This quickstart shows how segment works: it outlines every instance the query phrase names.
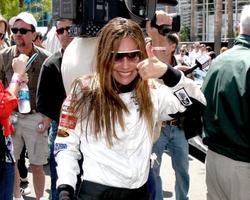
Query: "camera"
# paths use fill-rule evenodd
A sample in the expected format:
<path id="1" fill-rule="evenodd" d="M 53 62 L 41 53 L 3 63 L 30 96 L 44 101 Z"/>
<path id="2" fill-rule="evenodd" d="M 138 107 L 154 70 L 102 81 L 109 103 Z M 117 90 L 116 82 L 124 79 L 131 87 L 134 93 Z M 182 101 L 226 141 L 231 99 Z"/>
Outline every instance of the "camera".
<path id="1" fill-rule="evenodd" d="M 73 25 L 70 30 L 70 36 L 92 37 L 96 36 L 100 29 L 111 19 L 115 17 L 122 17 L 134 20 L 143 28 L 144 28 L 147 20 L 151 20 L 154 16 L 156 8 L 157 0 L 53 0 L 52 5 L 52 12 L 54 20 L 63 19 L 69 19 L 73 21 Z M 162 0 L 159 2 L 169 5 L 177 5 L 177 0 Z"/>
<path id="2" fill-rule="evenodd" d="M 169 33 L 173 33 L 181 31 L 180 30 L 181 23 L 180 19 L 180 15 L 177 14 L 177 13 L 173 13 L 168 15 L 171 16 L 173 20 L 172 24 L 170 25 L 164 25 L 166 24 L 160 25 L 160 26 L 156 24 L 156 16 L 154 15 L 153 19 L 151 21 L 151 27 L 153 27 L 157 28 L 159 33 L 163 35 L 165 35 Z"/>

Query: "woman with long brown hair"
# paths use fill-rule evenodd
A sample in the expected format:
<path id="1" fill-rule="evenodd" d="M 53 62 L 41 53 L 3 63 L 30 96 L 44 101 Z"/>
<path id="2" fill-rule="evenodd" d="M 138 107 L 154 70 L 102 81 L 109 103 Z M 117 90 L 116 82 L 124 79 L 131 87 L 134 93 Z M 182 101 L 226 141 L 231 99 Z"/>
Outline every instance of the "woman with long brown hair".
<path id="1" fill-rule="evenodd" d="M 159 61 L 154 55 L 149 44 L 145 47 L 144 36 L 139 25 L 132 21 L 124 18 L 115 18 L 107 23 L 99 34 L 98 39 L 96 65 L 96 74 L 82 77 L 75 81 L 72 91 L 63 104 L 58 133 L 55 143 L 55 151 L 57 164 L 59 199 L 67 198 L 72 200 L 76 186 L 77 175 L 81 172 L 77 161 L 83 156 L 83 162 L 82 166 L 83 171 L 82 182 L 78 199 L 128 199 L 145 200 L 150 198 L 147 187 L 147 183 L 154 128 L 157 121 L 172 119 L 172 114 L 182 113 L 193 106 L 199 104 L 205 104 L 204 96 L 192 80 L 188 79 L 179 71 Z M 151 78 L 161 77 L 167 86 L 156 84 Z"/>

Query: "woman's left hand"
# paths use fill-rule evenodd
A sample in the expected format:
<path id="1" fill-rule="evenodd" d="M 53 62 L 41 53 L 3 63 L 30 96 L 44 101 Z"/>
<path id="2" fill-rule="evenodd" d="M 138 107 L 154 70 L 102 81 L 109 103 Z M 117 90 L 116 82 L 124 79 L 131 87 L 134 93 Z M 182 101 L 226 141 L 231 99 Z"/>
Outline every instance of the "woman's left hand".
<path id="1" fill-rule="evenodd" d="M 137 64 L 138 73 L 139 73 L 142 79 L 146 80 L 152 78 L 159 78 L 165 74 L 169 66 L 159 60 L 154 54 L 152 50 L 152 45 L 149 43 L 146 44 L 146 49 L 148 57 L 148 58 L 144 60 Z"/>

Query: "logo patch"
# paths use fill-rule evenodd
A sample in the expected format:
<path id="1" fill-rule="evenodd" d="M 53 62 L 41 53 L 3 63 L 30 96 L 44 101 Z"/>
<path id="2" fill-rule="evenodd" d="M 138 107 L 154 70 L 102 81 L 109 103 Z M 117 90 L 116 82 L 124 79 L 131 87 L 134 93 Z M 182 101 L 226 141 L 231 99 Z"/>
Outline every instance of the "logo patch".
<path id="1" fill-rule="evenodd" d="M 58 153 L 59 151 L 67 149 L 67 144 L 61 143 L 55 143 L 54 146 L 54 154 Z"/>
<path id="2" fill-rule="evenodd" d="M 185 89 L 183 88 L 180 89 L 174 92 L 175 95 L 181 103 L 181 104 L 185 106 L 185 107 L 188 106 L 192 105 L 192 102 L 187 93 Z"/>

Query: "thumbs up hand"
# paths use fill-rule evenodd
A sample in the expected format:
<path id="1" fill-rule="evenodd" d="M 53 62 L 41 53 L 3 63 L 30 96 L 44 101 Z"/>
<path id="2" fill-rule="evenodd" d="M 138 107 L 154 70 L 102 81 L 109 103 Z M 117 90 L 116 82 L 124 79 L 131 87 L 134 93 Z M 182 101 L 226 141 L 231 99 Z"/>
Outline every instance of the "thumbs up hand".
<path id="1" fill-rule="evenodd" d="M 148 58 L 144 60 L 137 64 L 137 66 L 138 72 L 143 80 L 146 80 L 152 78 L 159 78 L 165 74 L 169 66 L 159 60 L 154 54 L 152 50 L 152 47 L 150 43 L 147 43 L 146 48 Z"/>

